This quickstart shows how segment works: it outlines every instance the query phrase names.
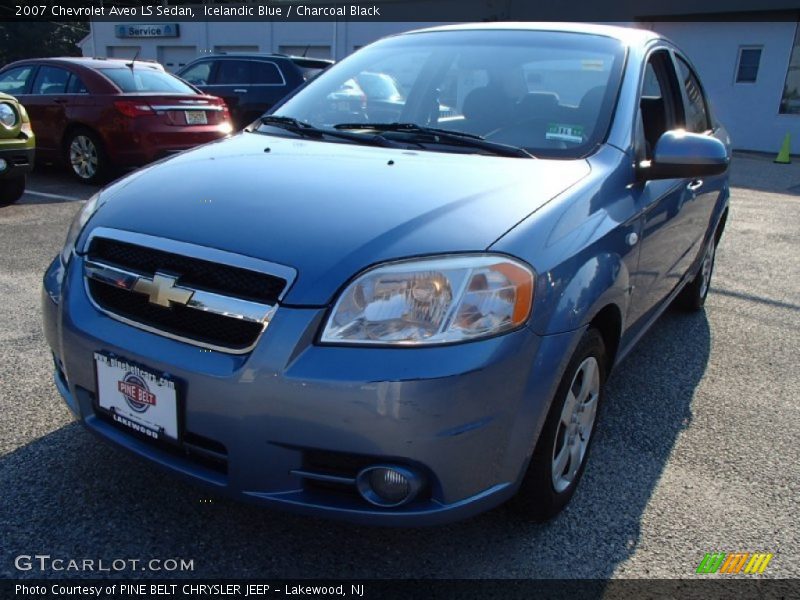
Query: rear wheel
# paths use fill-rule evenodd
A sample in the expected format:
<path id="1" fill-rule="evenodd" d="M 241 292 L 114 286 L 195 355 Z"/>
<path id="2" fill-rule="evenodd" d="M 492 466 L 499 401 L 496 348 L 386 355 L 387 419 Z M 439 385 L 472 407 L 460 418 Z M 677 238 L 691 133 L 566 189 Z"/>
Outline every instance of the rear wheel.
<path id="1" fill-rule="evenodd" d="M 23 174 L 22 176 L 11 178 L 4 180 L 0 180 L 0 206 L 9 205 L 15 203 L 24 194 L 26 183 L 26 178 Z"/>
<path id="2" fill-rule="evenodd" d="M 715 262 L 716 240 L 716 236 L 713 236 L 709 241 L 704 253 L 699 271 L 693 280 L 683 288 L 676 299 L 676 305 L 682 309 L 688 311 L 697 311 L 703 308 L 707 297 L 713 272 Z"/>
<path id="3" fill-rule="evenodd" d="M 569 502 L 583 473 L 593 438 L 598 410 L 601 404 L 605 378 L 606 353 L 602 337 L 598 331 L 592 328 L 585 333 L 571 359 L 556 393 L 518 494 L 511 502 L 511 507 L 527 518 L 537 521 L 545 521 L 557 515 Z"/>
<path id="4" fill-rule="evenodd" d="M 70 133 L 65 144 L 65 159 L 71 174 L 83 183 L 92 184 L 103 183 L 108 170 L 108 160 L 103 150 L 102 144 L 94 133 L 86 129 L 77 129 Z"/>

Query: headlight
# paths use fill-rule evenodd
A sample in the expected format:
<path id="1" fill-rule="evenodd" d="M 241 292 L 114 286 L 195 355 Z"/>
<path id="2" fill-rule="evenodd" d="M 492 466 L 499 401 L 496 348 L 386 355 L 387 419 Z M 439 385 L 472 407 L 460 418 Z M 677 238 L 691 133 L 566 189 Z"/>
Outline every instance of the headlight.
<path id="1" fill-rule="evenodd" d="M 10 128 L 14 127 L 17 123 L 18 119 L 17 112 L 9 104 L 5 103 L 0 103 L 0 121 L 5 127 Z"/>
<path id="2" fill-rule="evenodd" d="M 96 211 L 102 204 L 100 201 L 100 194 L 98 193 L 91 197 L 77 214 L 71 223 L 64 246 L 61 252 L 61 259 L 64 266 L 68 265 L 70 259 L 74 250 L 76 241 L 87 222 Z"/>
<path id="3" fill-rule="evenodd" d="M 357 277 L 341 294 L 326 324 L 321 339 L 323 343 L 421 345 L 447 343 L 491 336 L 516 328 L 525 322 L 530 314 L 533 298 L 534 276 L 530 268 L 516 260 L 500 255 L 479 255 L 475 256 L 454 256 L 389 263 L 369 270 Z"/>

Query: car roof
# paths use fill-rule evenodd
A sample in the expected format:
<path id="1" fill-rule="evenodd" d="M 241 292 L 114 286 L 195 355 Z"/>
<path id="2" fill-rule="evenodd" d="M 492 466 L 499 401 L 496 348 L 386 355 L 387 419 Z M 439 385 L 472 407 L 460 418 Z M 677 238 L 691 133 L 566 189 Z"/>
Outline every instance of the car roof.
<path id="1" fill-rule="evenodd" d="M 100 57 L 49 57 L 47 58 L 38 58 L 26 59 L 18 62 L 27 64 L 34 63 L 57 64 L 66 64 L 84 67 L 92 69 L 113 68 L 117 68 L 128 67 L 133 59 L 104 58 Z M 138 67 L 148 67 L 157 70 L 163 71 L 163 67 L 156 62 L 137 58 L 134 64 Z"/>
<path id="2" fill-rule="evenodd" d="M 311 61 L 329 64 L 333 64 L 334 60 L 313 57 L 290 55 L 279 53 L 259 53 L 237 52 L 219 52 L 199 57 L 197 59 L 208 58 L 226 58 L 224 57 L 241 58 L 266 59 L 273 58 L 286 59 L 295 61 Z"/>
<path id="3" fill-rule="evenodd" d="M 663 39 L 660 35 L 650 30 L 628 27 L 598 24 L 563 22 L 481 22 L 439 26 L 410 31 L 405 34 L 413 34 L 425 32 L 461 31 L 474 30 L 496 31 L 507 30 L 541 31 L 592 34 L 616 39 L 627 45 L 643 45 L 652 40 Z"/>

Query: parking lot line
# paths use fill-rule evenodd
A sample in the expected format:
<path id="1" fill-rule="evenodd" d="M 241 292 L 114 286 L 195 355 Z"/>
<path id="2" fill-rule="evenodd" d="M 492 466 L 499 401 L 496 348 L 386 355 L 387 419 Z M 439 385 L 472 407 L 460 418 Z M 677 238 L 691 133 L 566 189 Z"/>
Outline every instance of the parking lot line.
<path id="1" fill-rule="evenodd" d="M 67 201 L 85 201 L 85 198 L 80 198 L 49 193 L 45 192 L 41 192 L 29 189 L 25 189 L 26 194 L 60 200 Z"/>

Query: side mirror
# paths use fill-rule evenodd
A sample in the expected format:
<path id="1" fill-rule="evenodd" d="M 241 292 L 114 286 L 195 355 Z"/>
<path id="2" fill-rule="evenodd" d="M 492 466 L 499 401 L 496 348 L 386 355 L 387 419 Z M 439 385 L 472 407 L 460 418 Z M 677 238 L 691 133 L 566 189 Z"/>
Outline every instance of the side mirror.
<path id="1" fill-rule="evenodd" d="M 639 163 L 640 179 L 655 179 L 688 178 L 718 175 L 723 173 L 727 170 L 730 160 L 726 146 L 719 140 L 711 136 L 687 132 L 682 130 L 673 130 L 663 133 L 656 144 L 652 161 Z"/>

